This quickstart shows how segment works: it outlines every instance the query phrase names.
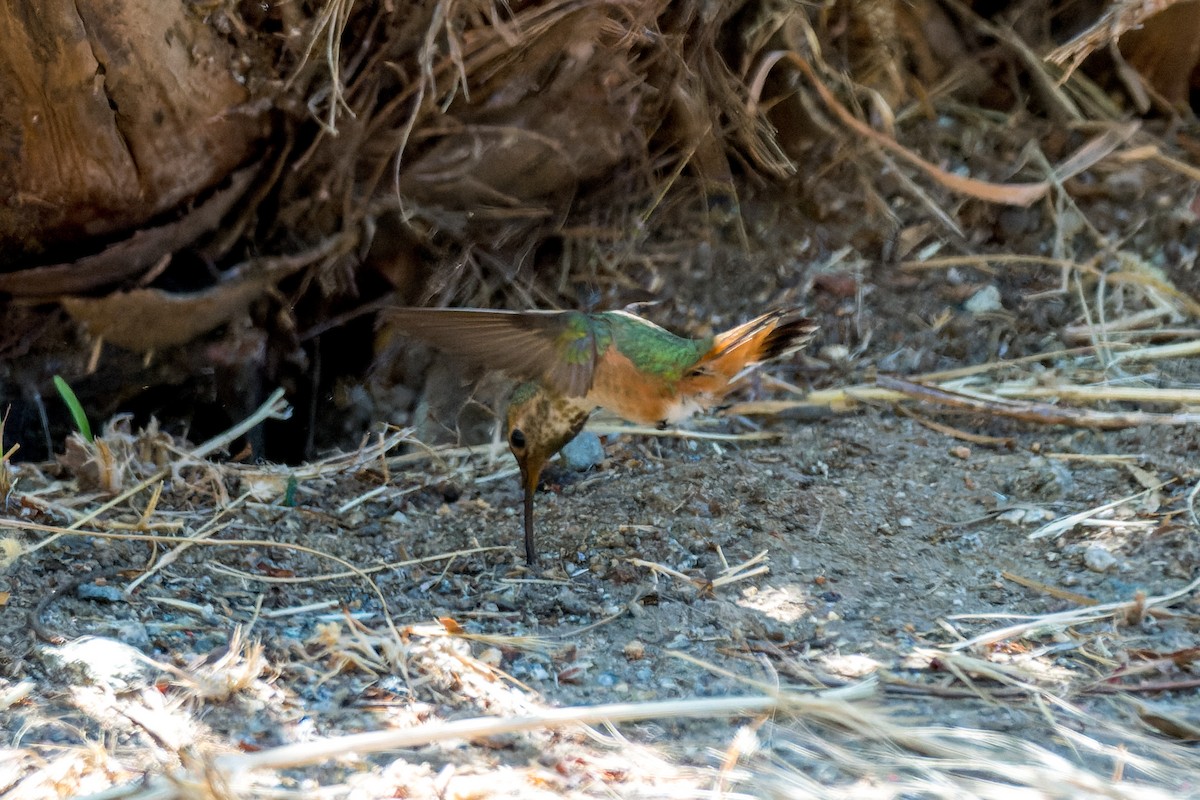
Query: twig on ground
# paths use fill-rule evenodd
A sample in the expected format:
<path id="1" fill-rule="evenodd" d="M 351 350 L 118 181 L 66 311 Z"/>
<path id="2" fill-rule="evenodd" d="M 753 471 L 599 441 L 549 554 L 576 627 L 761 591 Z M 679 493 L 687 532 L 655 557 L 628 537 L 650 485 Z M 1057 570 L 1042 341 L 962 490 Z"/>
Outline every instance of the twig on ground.
<path id="1" fill-rule="evenodd" d="M 1169 480 L 1144 490 L 1118 499 L 1053 521 L 1037 529 L 1028 535 L 1029 540 L 1060 536 L 1075 527 L 1103 513 L 1124 505 L 1138 500 L 1173 482 Z"/>
<path id="2" fill-rule="evenodd" d="M 1057 406 L 1046 403 L 1025 402 L 997 396 L 985 397 L 968 395 L 891 376 L 880 375 L 877 379 L 878 386 L 907 396 L 945 406 L 1043 424 L 1054 424 L 1111 430 L 1149 424 L 1186 425 L 1200 424 L 1200 414 L 1184 412 L 1172 414 L 1133 411 L 1125 412 L 1101 412 Z M 1090 387 L 1059 387 L 1059 391 L 1032 387 L 1026 391 L 1045 396 L 1073 395 L 1078 398 L 1093 393 L 1082 391 Z M 1128 399 L 1157 394 L 1153 389 L 1131 391 L 1127 394 L 1109 388 L 1105 399 Z"/>
<path id="3" fill-rule="evenodd" d="M 1025 587 L 1044 593 L 1059 599 L 1066 600 L 1081 606 L 1092 606 L 1097 605 L 1098 601 L 1092 598 L 1045 584 L 1034 579 L 1018 575 L 1006 570 L 999 573 L 1001 577 Z"/>
<path id="4" fill-rule="evenodd" d="M 1160 596 L 1135 598 L 1131 600 L 1098 604 L 1083 608 L 1037 616 L 1031 616 L 1016 624 L 990 631 L 951 645 L 955 651 L 991 645 L 1004 640 L 1020 637 L 1034 630 L 1046 628 L 1065 628 L 1109 618 L 1127 617 L 1131 609 L 1145 615 L 1190 595 L 1200 587 L 1200 577 L 1180 589 Z M 996 615 L 962 614 L 956 615 L 952 619 L 969 619 L 996 618 Z"/>

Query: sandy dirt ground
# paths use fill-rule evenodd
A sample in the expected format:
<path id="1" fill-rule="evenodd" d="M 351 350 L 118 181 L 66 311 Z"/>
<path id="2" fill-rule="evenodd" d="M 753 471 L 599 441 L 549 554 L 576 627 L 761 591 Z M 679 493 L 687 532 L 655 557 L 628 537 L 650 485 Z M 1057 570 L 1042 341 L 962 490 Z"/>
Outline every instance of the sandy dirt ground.
<path id="1" fill-rule="evenodd" d="M 1200 797 L 1196 506 L 1198 426 L 1158 424 L 1183 411 L 1167 399 L 1101 404 L 1060 400 L 1083 414 L 1136 410 L 1159 416 L 1116 430 L 893 402 L 870 393 L 878 373 L 916 374 L 991 363 L 957 385 L 983 393 L 1071 384 L 1184 389 L 1200 380 L 1195 356 L 1114 363 L 1108 350 L 1076 349 L 1063 331 L 1082 317 L 1074 287 L 1062 293 L 1059 270 L 911 271 L 846 255 L 810 263 L 813 241 L 789 238 L 787 216 L 748 206 L 752 235 L 768 239 L 750 253 L 690 242 L 669 301 L 644 313 L 683 331 L 735 323 L 768 304 L 805 303 L 825 328 L 811 350 L 745 387 L 735 401 L 789 400 L 792 406 L 752 416 L 747 405 L 692 425 L 693 435 L 606 434 L 603 461 L 582 473 L 551 465 L 536 503 L 542 556 L 532 569 L 523 564 L 516 469 L 506 452 L 429 451 L 394 429 L 327 461 L 299 467 L 188 462 L 185 444 L 161 433 L 111 432 L 109 457 L 89 453 L 65 466 L 18 464 L 6 509 L 5 551 L 15 557 L 0 578 L 0 789 L 15 798 L 79 795 L 125 786 L 123 797 Z M 93 509 L 162 467 L 162 496 L 146 488 L 90 520 Z M 805 402 L 809 390 L 837 394 L 836 401 Z"/>

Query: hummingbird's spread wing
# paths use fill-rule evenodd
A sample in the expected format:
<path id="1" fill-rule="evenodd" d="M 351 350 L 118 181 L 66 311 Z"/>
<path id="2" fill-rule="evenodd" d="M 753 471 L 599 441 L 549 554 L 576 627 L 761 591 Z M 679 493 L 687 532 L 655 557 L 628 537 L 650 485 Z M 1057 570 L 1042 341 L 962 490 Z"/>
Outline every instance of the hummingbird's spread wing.
<path id="1" fill-rule="evenodd" d="M 538 381 L 567 396 L 584 396 L 591 387 L 597 358 L 597 334 L 592 321 L 582 312 L 531 311 L 525 312 L 468 309 L 395 308 L 384 311 L 384 319 L 409 334 L 436 348 L 485 368 L 499 370 L 521 379 Z"/>

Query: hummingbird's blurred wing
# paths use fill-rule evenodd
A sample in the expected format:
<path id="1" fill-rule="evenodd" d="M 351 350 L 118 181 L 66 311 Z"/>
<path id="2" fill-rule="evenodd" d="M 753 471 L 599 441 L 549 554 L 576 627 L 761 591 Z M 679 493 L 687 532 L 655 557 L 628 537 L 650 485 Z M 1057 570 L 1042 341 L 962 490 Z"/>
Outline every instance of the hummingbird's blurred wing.
<path id="1" fill-rule="evenodd" d="M 572 311 L 506 311 L 473 309 L 393 308 L 382 312 L 381 322 L 394 325 L 404 332 L 446 353 L 485 368 L 503 371 L 519 379 L 537 381 L 567 396 L 585 396 L 591 387 L 597 359 L 597 332 L 593 321 L 584 313 Z"/>

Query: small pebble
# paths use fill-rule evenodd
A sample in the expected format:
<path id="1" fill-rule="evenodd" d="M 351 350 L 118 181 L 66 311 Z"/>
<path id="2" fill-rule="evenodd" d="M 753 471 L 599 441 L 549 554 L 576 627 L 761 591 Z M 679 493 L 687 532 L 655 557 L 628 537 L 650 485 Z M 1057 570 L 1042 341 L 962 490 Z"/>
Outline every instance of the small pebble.
<path id="1" fill-rule="evenodd" d="M 850 357 L 850 350 L 845 346 L 836 344 L 827 346 L 821 349 L 820 355 L 823 360 L 834 363 L 844 363 L 849 361 Z"/>
<path id="2" fill-rule="evenodd" d="M 1106 572 L 1116 565 L 1117 559 L 1106 548 L 1101 545 L 1093 543 L 1089 545 L 1084 554 L 1083 558 L 1085 566 L 1092 571 L 1101 573 Z"/>
<path id="3" fill-rule="evenodd" d="M 149 633 L 146 626 L 138 620 L 126 620 L 117 625 L 114 638 L 123 643 L 143 652 L 151 650 L 152 646 Z"/>
<path id="4" fill-rule="evenodd" d="M 85 600 L 113 602 L 121 602 L 124 598 L 122 590 L 116 586 L 111 584 L 102 585 L 95 583 L 85 583 L 77 586 L 76 593 L 79 598 Z"/>
<path id="5" fill-rule="evenodd" d="M 1003 309 L 1000 292 L 995 285 L 987 285 L 970 297 L 964 304 L 965 311 L 975 314 L 999 311 Z"/>
<path id="6" fill-rule="evenodd" d="M 599 465 L 603 460 L 605 455 L 603 447 L 597 435 L 585 430 L 568 443 L 561 451 L 561 459 L 568 468 L 575 471 L 585 471 Z"/>
<path id="7" fill-rule="evenodd" d="M 909 528 L 914 526 L 914 521 L 911 517 L 907 516 L 902 516 L 897 520 L 897 524 L 902 528 Z"/>
<path id="8" fill-rule="evenodd" d="M 859 287 L 859 282 L 853 274 L 844 272 L 825 273 L 815 276 L 812 283 L 813 292 L 825 292 L 836 298 L 843 299 L 853 298 L 857 294 Z"/>
<path id="9" fill-rule="evenodd" d="M 1035 209 L 1009 207 L 1001 210 L 998 216 L 997 224 L 1004 237 L 1014 237 L 1033 232 L 1041 220 L 1041 214 Z"/>
<path id="10" fill-rule="evenodd" d="M 686 649 L 691 646 L 692 642 L 684 633 L 679 633 L 665 646 L 669 649 L 679 650 Z"/>

